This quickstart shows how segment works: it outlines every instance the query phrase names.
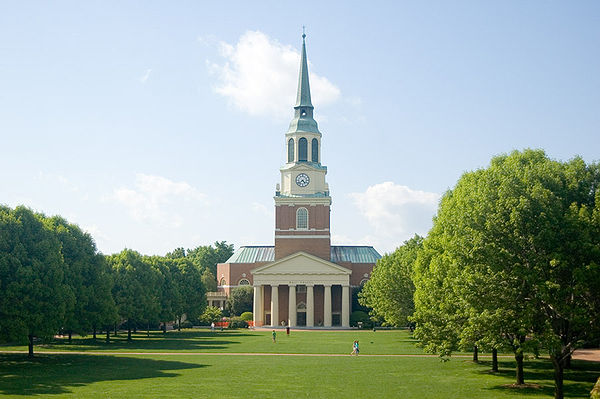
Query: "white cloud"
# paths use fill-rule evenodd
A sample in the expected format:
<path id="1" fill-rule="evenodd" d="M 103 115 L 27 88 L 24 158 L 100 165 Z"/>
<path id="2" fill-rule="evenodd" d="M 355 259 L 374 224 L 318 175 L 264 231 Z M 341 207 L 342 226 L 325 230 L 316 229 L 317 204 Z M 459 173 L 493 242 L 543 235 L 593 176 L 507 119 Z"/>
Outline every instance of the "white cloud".
<path id="1" fill-rule="evenodd" d="M 152 71 L 152 69 L 147 69 L 143 75 L 139 78 L 139 81 L 143 84 L 145 84 L 149 78 Z"/>
<path id="2" fill-rule="evenodd" d="M 298 81 L 300 54 L 296 49 L 289 45 L 282 44 L 259 31 L 248 31 L 242 35 L 237 43 L 233 45 L 225 42 L 219 42 L 220 54 L 226 61 L 222 64 L 207 62 L 210 71 L 218 77 L 218 83 L 215 88 L 216 93 L 228 98 L 234 106 L 252 115 L 270 115 L 276 117 L 288 118 L 294 104 Z M 340 96 L 340 90 L 325 77 L 310 73 L 310 81 L 313 104 L 320 106 L 335 102 Z M 309 71 L 313 70 L 309 62 Z"/>
<path id="3" fill-rule="evenodd" d="M 440 196 L 436 193 L 414 190 L 406 186 L 394 184 L 393 182 L 385 182 L 368 187 L 366 191 L 361 193 L 353 193 L 349 195 L 374 231 L 374 236 L 369 238 L 381 243 L 385 250 L 390 250 L 399 245 L 405 240 L 411 237 L 415 234 L 426 235 L 432 224 L 432 218 L 436 212 Z"/>
<path id="4" fill-rule="evenodd" d="M 198 208 L 206 205 L 206 195 L 200 192 L 189 184 L 185 182 L 174 182 L 164 177 L 137 173 L 133 189 L 122 187 L 115 190 L 111 198 L 126 206 L 131 216 L 138 221 L 148 221 L 156 223 L 162 226 L 173 227 L 181 226 L 185 218 L 191 215 L 197 216 L 199 212 Z"/>

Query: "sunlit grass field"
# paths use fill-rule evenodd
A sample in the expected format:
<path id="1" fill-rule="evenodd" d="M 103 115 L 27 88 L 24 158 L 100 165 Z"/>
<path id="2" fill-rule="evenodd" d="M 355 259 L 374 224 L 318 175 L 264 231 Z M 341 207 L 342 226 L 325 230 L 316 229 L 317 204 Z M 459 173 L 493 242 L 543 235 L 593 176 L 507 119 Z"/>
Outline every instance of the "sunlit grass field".
<path id="1" fill-rule="evenodd" d="M 434 357 L 401 357 L 364 355 L 423 355 L 406 331 L 293 331 L 289 337 L 279 329 L 276 343 L 272 343 L 270 330 L 261 331 L 241 330 L 211 332 L 206 330 L 186 330 L 166 333 L 152 332 L 149 339 L 143 334 L 136 334 L 133 342 L 127 342 L 123 333 L 107 345 L 100 335 L 95 343 L 90 337 L 73 339 L 72 344 L 60 338 L 51 344 L 36 346 L 36 359 L 29 361 L 24 354 L 0 354 L 0 397 L 24 398 L 28 396 L 56 398 L 242 398 L 250 397 L 285 398 L 353 398 L 357 397 L 390 398 L 534 398 L 551 397 L 553 392 L 552 367 L 548 360 L 526 360 L 525 380 L 540 387 L 516 390 L 506 387 L 514 381 L 514 360 L 501 357 L 499 373 L 490 373 L 489 356 L 476 364 L 466 357 L 455 357 L 445 363 Z M 567 371 L 565 377 L 566 397 L 587 398 L 595 380 L 600 374 L 600 364 L 574 361 L 572 370 Z M 361 356 L 350 357 L 352 341 L 360 340 Z M 27 351 L 25 346 L 0 346 L 1 351 Z M 49 354 L 48 351 L 87 352 L 82 354 Z M 292 356 L 275 354 L 306 354 L 311 356 Z M 312 356 L 325 354 L 338 356 Z"/>

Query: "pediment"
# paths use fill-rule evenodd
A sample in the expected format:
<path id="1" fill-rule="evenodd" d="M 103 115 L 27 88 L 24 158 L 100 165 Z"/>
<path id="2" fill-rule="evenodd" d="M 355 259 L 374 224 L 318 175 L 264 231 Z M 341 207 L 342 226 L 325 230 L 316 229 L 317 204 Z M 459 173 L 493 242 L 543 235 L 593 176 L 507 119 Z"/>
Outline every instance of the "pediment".
<path id="1" fill-rule="evenodd" d="M 343 276 L 352 274 L 349 269 L 304 252 L 298 252 L 253 270 L 250 272 L 254 275 L 331 275 Z"/>

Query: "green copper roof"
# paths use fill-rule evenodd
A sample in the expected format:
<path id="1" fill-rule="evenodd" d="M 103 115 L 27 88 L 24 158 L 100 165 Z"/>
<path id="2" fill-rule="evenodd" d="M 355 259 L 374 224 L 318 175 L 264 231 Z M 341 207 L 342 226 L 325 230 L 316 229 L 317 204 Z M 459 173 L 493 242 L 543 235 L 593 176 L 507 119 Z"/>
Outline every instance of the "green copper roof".
<path id="1" fill-rule="evenodd" d="M 336 263 L 346 262 L 353 263 L 375 263 L 382 257 L 372 246 L 331 246 L 331 262 Z M 273 262 L 275 259 L 274 246 L 241 246 L 234 253 L 225 263 L 245 263 L 268 262 Z"/>
<path id="2" fill-rule="evenodd" d="M 274 261 L 275 255 L 273 246 L 243 246 L 238 248 L 234 253 L 225 263 L 247 263 L 266 262 L 270 262 Z"/>
<path id="3" fill-rule="evenodd" d="M 303 39 L 301 57 L 299 77 L 296 104 L 294 107 L 294 117 L 291 122 L 289 128 L 288 133 L 306 132 L 319 133 L 317 122 L 313 118 L 313 106 L 311 101 L 311 97 L 309 80 L 308 65 L 306 51 L 305 39 L 306 35 L 302 34 Z"/>

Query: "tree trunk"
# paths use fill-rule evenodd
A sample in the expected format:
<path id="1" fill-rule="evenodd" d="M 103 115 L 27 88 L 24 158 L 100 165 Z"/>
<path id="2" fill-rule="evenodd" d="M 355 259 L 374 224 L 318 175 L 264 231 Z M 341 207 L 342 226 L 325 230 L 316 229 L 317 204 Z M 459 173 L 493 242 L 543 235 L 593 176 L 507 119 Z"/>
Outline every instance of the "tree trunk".
<path id="1" fill-rule="evenodd" d="M 131 333 L 131 324 L 128 320 L 128 336 L 127 340 L 130 341 L 132 340 Z"/>
<path id="2" fill-rule="evenodd" d="M 473 362 L 478 362 L 478 346 L 476 345 L 474 345 L 473 350 Z"/>
<path id="3" fill-rule="evenodd" d="M 97 337 L 96 338 L 96 334 L 97 332 L 95 326 L 93 329 L 93 340 L 95 341 Z"/>
<path id="4" fill-rule="evenodd" d="M 136 333 L 137 333 L 137 323 L 135 323 L 133 327 L 133 332 Z"/>
<path id="5" fill-rule="evenodd" d="M 29 334 L 28 337 L 29 342 L 28 345 L 28 358 L 32 358 L 34 357 L 33 344 L 33 335 Z"/>
<path id="6" fill-rule="evenodd" d="M 110 343 L 110 330 L 107 326 L 106 333 L 106 343 Z"/>
<path id="7" fill-rule="evenodd" d="M 150 337 L 149 328 L 149 321 L 147 324 L 147 337 L 149 338 Z"/>
<path id="8" fill-rule="evenodd" d="M 166 334 L 166 322 L 163 322 L 162 328 L 163 334 Z"/>
<path id="9" fill-rule="evenodd" d="M 523 361 L 523 357 L 524 357 L 521 349 L 518 349 L 515 353 L 515 359 L 517 364 L 516 371 L 516 384 L 519 385 L 523 385 L 524 383 Z"/>
<path id="10" fill-rule="evenodd" d="M 117 324 L 115 321 L 114 326 L 114 336 L 116 337 L 118 334 L 117 328 Z"/>
<path id="11" fill-rule="evenodd" d="M 494 372 L 498 372 L 498 362 L 497 349 L 493 349 L 492 352 L 492 371 Z"/>
<path id="12" fill-rule="evenodd" d="M 554 374 L 555 390 L 554 399 L 563 399 L 564 397 L 563 385 L 564 377 L 564 372 L 565 364 L 567 360 L 567 357 L 561 354 L 557 356 L 551 354 L 551 360 L 553 364 L 554 368 Z"/>
<path id="13" fill-rule="evenodd" d="M 69 331 L 68 334 L 68 343 L 71 344 L 72 342 L 72 331 Z"/>
<path id="14" fill-rule="evenodd" d="M 178 331 L 181 331 L 181 317 L 178 317 Z"/>

